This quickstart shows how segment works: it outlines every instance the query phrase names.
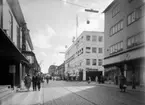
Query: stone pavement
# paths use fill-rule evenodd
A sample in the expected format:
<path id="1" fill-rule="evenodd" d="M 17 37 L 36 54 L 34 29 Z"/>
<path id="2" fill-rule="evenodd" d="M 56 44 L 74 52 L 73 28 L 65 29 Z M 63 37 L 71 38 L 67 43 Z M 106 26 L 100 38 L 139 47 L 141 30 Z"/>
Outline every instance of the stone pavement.
<path id="1" fill-rule="evenodd" d="M 119 86 L 114 84 L 113 82 L 106 82 L 103 84 L 99 84 L 95 82 L 92 82 L 92 84 L 94 84 L 102 86 L 110 87 L 115 88 L 119 88 Z M 127 90 L 134 91 L 136 91 L 145 92 L 145 87 L 143 86 L 136 86 L 136 89 L 132 89 L 132 87 L 131 86 L 127 86 Z"/>

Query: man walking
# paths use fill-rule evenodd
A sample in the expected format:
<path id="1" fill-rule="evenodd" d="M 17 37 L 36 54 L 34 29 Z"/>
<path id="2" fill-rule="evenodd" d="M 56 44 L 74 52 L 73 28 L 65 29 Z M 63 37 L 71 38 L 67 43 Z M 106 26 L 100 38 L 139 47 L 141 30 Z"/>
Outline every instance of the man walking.
<path id="1" fill-rule="evenodd" d="M 38 73 L 36 78 L 38 90 L 40 91 L 42 79 L 40 73 Z"/>
<path id="2" fill-rule="evenodd" d="M 132 89 L 136 89 L 136 82 L 135 73 L 133 73 L 132 76 Z"/>
<path id="3" fill-rule="evenodd" d="M 35 73 L 32 78 L 33 90 L 34 91 L 38 90 L 36 88 L 37 82 L 37 78 Z"/>
<path id="4" fill-rule="evenodd" d="M 49 82 L 49 76 L 46 76 L 47 85 Z"/>

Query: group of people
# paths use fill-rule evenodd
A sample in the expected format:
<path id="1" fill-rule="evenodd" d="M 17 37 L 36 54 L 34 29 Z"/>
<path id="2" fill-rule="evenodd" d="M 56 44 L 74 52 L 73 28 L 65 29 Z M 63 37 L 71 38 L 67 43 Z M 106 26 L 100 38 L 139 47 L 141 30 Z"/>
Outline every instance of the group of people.
<path id="1" fill-rule="evenodd" d="M 41 87 L 41 82 L 43 82 L 43 79 L 40 73 L 36 73 L 38 74 L 34 74 L 32 77 L 32 79 L 29 74 L 26 75 L 24 79 L 24 82 L 25 86 L 29 92 L 30 86 L 31 88 L 31 84 L 32 82 L 33 90 L 33 91 L 37 91 L 38 88 L 39 92 Z"/>

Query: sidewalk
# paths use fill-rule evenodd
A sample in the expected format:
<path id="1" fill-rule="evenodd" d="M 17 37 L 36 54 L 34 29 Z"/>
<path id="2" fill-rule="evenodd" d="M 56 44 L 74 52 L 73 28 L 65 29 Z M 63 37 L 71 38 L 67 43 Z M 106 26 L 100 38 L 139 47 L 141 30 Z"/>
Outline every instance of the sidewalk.
<path id="1" fill-rule="evenodd" d="M 113 82 L 106 82 L 103 84 L 99 84 L 95 82 L 91 82 L 94 84 L 102 86 L 115 88 L 119 88 L 119 86 L 114 84 Z M 145 87 L 143 86 L 136 86 L 136 89 L 132 89 L 132 86 L 127 86 L 127 90 L 134 91 L 145 92 Z"/>

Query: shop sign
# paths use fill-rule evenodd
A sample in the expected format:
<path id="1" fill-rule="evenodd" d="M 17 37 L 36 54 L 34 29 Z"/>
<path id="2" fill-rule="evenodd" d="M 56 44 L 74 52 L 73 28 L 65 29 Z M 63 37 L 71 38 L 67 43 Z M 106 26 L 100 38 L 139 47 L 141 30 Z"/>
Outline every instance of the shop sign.
<path id="1" fill-rule="evenodd" d="M 15 65 L 11 65 L 10 67 L 9 65 L 9 73 L 15 73 L 16 71 L 16 66 Z"/>

